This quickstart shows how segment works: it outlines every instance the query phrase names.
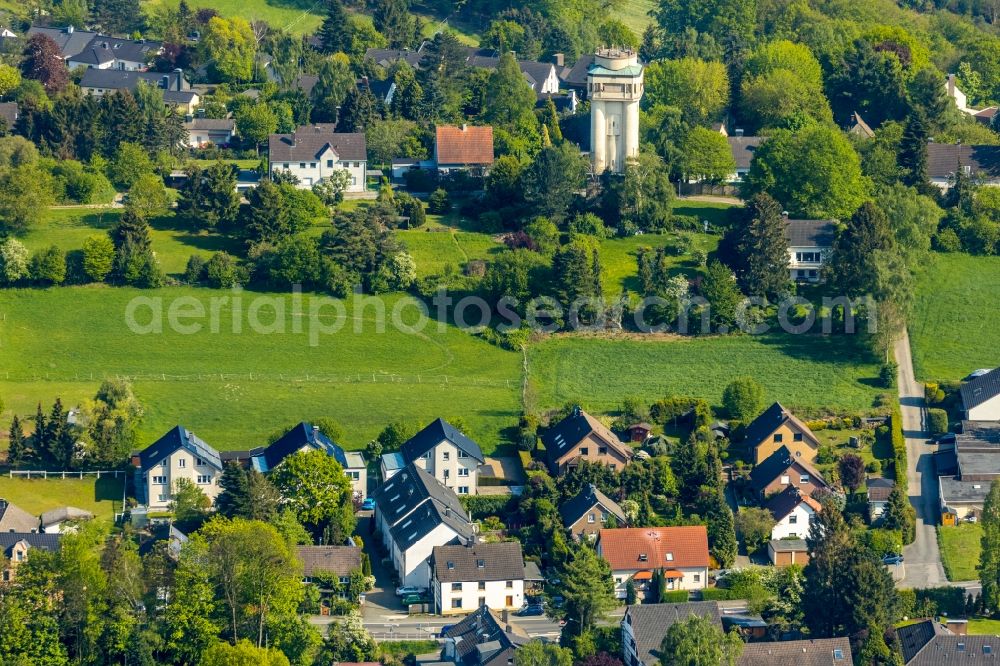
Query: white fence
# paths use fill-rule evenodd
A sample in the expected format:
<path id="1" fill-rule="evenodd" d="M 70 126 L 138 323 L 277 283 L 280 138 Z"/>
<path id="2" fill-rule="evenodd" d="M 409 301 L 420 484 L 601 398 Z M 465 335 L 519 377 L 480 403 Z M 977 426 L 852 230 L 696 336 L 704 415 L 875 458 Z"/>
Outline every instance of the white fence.
<path id="1" fill-rule="evenodd" d="M 120 475 L 124 476 L 128 472 L 121 470 L 103 470 L 81 471 L 58 471 L 36 470 L 10 470 L 8 473 L 9 478 L 19 477 L 47 479 L 51 477 L 64 479 L 69 478 L 75 478 L 82 479 L 86 476 L 96 476 L 99 480 L 103 476 L 110 476 L 117 479 Z"/>

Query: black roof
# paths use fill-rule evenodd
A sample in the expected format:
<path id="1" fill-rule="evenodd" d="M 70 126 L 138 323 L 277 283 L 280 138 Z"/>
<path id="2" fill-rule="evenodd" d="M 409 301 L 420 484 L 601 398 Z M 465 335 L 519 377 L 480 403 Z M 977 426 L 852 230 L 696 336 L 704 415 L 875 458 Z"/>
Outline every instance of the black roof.
<path id="1" fill-rule="evenodd" d="M 443 637 L 455 641 L 455 662 L 467 666 L 490 666 L 494 663 L 507 663 L 496 658 L 530 641 L 529 637 L 520 629 L 504 624 L 488 607 L 484 605 L 442 633 Z M 479 646 L 489 647 L 485 650 L 478 650 Z"/>
<path id="2" fill-rule="evenodd" d="M 1000 649 L 1000 637 L 984 635 L 936 635 L 907 662 L 907 666 L 949 666 L 954 664 L 971 665 L 992 665 L 997 663 L 998 653 Z"/>
<path id="3" fill-rule="evenodd" d="M 628 448 L 609 429 L 579 407 L 575 407 L 572 412 L 559 422 L 546 430 L 542 437 L 545 446 L 547 459 L 550 465 L 555 465 L 559 458 L 590 434 L 594 433 L 609 445 L 622 451 L 626 456 L 630 455 Z"/>
<path id="4" fill-rule="evenodd" d="M 220 454 L 212 447 L 182 426 L 178 425 L 172 429 L 140 453 L 140 468 L 144 472 L 179 449 L 184 448 L 211 464 L 219 470 L 223 469 Z"/>
<path id="5" fill-rule="evenodd" d="M 571 68 L 565 68 L 559 75 L 561 80 L 568 86 L 582 89 L 586 88 L 587 84 L 588 70 L 595 60 L 595 56 L 591 54 L 581 56 Z"/>
<path id="6" fill-rule="evenodd" d="M 790 247 L 831 247 L 835 238 L 836 224 L 833 220 L 815 220 L 787 219 L 785 227 L 785 237 Z"/>
<path id="7" fill-rule="evenodd" d="M 801 492 L 797 487 L 790 485 L 769 500 L 764 507 L 770 512 L 776 521 L 780 521 L 794 510 L 797 506 L 803 502 L 804 498 Z M 810 499 L 809 502 L 815 502 Z"/>
<path id="8" fill-rule="evenodd" d="M 959 168 L 968 167 L 972 175 L 978 175 L 988 178 L 1000 178 L 1000 146 L 928 143 L 928 176 L 932 178 L 945 179 L 951 177 Z"/>
<path id="9" fill-rule="evenodd" d="M 9 556 L 9 552 L 12 547 L 21 541 L 25 541 L 32 548 L 37 548 L 48 551 L 53 551 L 58 550 L 59 544 L 60 534 L 56 533 L 47 534 L 43 533 L 7 532 L 0 532 L 0 550 L 5 556 Z"/>
<path id="10" fill-rule="evenodd" d="M 411 462 L 419 458 L 443 441 L 447 440 L 473 458 L 480 462 L 485 462 L 484 456 L 479 445 L 445 420 L 438 418 L 404 443 L 400 450 L 407 462 Z"/>
<path id="11" fill-rule="evenodd" d="M 619 505 L 604 494 L 593 484 L 588 484 L 574 497 L 560 504 L 559 511 L 564 525 L 568 528 L 574 524 L 590 511 L 594 506 L 599 504 L 616 517 L 623 526 L 627 522 L 623 511 Z"/>
<path id="12" fill-rule="evenodd" d="M 727 138 L 732 156 L 738 169 L 748 169 L 757 149 L 766 139 L 766 137 L 754 136 L 740 136 L 728 136 Z"/>
<path id="13" fill-rule="evenodd" d="M 317 428 L 306 422 L 300 422 L 263 451 L 263 456 L 268 469 L 275 469 L 286 457 L 295 453 L 307 446 L 322 451 L 335 458 L 345 470 L 348 466 L 344 450 L 336 444 Z"/>
<path id="14" fill-rule="evenodd" d="M 525 576 L 525 569 L 521 543 L 514 541 L 503 542 L 437 546 L 433 548 L 430 565 L 437 579 L 442 583 L 480 581 L 523 580 Z"/>
<path id="15" fill-rule="evenodd" d="M 794 459 L 787 447 L 782 446 L 762 462 L 754 467 L 750 474 L 750 485 L 757 493 L 768 485 L 794 464 L 798 464 L 809 472 L 811 476 L 824 485 L 825 481 L 818 471 L 801 459 Z"/>
<path id="16" fill-rule="evenodd" d="M 995 397 L 1000 395 L 1000 366 L 985 374 L 964 383 L 960 389 L 963 405 L 966 410 L 973 408 Z"/>
<path id="17" fill-rule="evenodd" d="M 789 420 L 803 433 L 804 437 L 808 437 L 813 448 L 818 447 L 818 442 L 807 426 L 800 421 L 788 410 L 779 403 L 775 402 L 746 427 L 744 434 L 744 442 L 750 449 L 754 449 L 760 445 L 782 425 Z"/>
<path id="18" fill-rule="evenodd" d="M 927 619 L 912 624 L 897 628 L 895 632 L 899 640 L 904 664 L 908 664 L 936 635 L 947 635 L 951 633 L 937 622 L 931 619 Z"/>
<path id="19" fill-rule="evenodd" d="M 338 133 L 333 131 L 331 124 L 313 124 L 315 125 L 298 127 L 293 134 L 274 134 L 269 137 L 269 158 L 271 162 L 286 162 L 315 160 L 330 146 L 341 160 L 354 161 L 367 161 L 365 133 Z"/>
<path id="20" fill-rule="evenodd" d="M 192 96 L 192 91 L 185 90 L 177 91 L 178 87 L 184 88 L 187 84 L 180 72 L 160 73 L 156 72 L 126 71 L 111 69 L 100 69 L 92 68 L 84 71 L 79 85 L 84 88 L 119 89 L 135 90 L 141 80 L 151 86 L 163 88 L 167 92 L 182 92 Z"/>
<path id="21" fill-rule="evenodd" d="M 152 53 L 158 52 L 161 47 L 160 42 L 114 38 L 102 35 L 95 35 L 91 40 L 80 52 L 68 59 L 89 65 L 99 65 L 112 62 L 117 59 L 141 63 L 146 61 Z"/>
<path id="22" fill-rule="evenodd" d="M 472 525 L 464 511 L 458 512 L 448 506 L 440 504 L 432 500 L 426 500 L 414 510 L 405 516 L 389 529 L 393 541 L 403 552 L 418 542 L 438 526 L 443 524 L 450 528 L 457 536 L 449 543 L 469 543 L 476 537 Z"/>
<path id="23" fill-rule="evenodd" d="M 376 508 L 387 524 L 395 527 L 405 522 L 405 518 L 425 504 L 432 504 L 441 510 L 436 513 L 425 512 L 420 516 L 435 520 L 448 518 L 450 523 L 456 520 L 460 523 L 468 524 L 467 514 L 458 497 L 454 492 L 444 486 L 427 472 L 411 462 L 395 474 L 383 485 L 370 495 L 376 504 Z"/>

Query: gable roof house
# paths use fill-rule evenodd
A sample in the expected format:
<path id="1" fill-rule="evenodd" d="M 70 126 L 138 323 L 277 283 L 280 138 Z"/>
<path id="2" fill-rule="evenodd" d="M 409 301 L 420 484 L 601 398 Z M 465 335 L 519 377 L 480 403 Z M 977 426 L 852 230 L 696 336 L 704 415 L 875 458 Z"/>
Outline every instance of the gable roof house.
<path id="1" fill-rule="evenodd" d="M 804 538 L 808 533 L 813 515 L 821 511 L 821 506 L 819 502 L 808 496 L 803 494 L 799 488 L 789 485 L 785 490 L 771 498 L 764 507 L 771 513 L 776 523 L 771 532 L 771 540 L 779 540 L 789 538 Z"/>
<path id="2" fill-rule="evenodd" d="M 798 666 L 852 666 L 853 657 L 849 638 L 845 637 L 771 642 L 767 641 L 746 644 L 736 666 L 772 666 L 776 664 L 794 664 Z"/>
<path id="3" fill-rule="evenodd" d="M 78 522 L 91 520 L 95 517 L 91 512 L 71 506 L 64 506 L 42 513 L 40 518 L 42 532 L 49 534 L 56 534 L 75 529 L 73 525 Z"/>
<path id="4" fill-rule="evenodd" d="M 962 384 L 960 391 L 966 420 L 974 421 L 1000 421 L 1000 368 L 996 368 Z"/>
<path id="5" fill-rule="evenodd" d="M 550 471 L 557 476 L 578 465 L 582 461 L 594 462 L 607 465 L 614 469 L 624 468 L 633 458 L 633 451 L 629 446 L 621 442 L 615 434 L 598 420 L 584 411 L 579 407 L 575 407 L 572 412 L 558 423 L 547 429 L 542 438 Z"/>
<path id="6" fill-rule="evenodd" d="M 306 583 L 315 583 L 314 579 L 321 576 L 327 576 L 339 582 L 338 595 L 342 598 L 346 598 L 346 584 L 350 582 L 350 577 L 353 572 L 362 569 L 362 551 L 358 546 L 308 545 L 297 545 L 296 550 L 296 555 L 303 565 L 303 575 Z"/>
<path id="7" fill-rule="evenodd" d="M 802 458 L 793 458 L 787 447 L 783 445 L 764 461 L 753 468 L 750 474 L 750 488 L 763 501 L 773 494 L 781 492 L 790 485 L 799 489 L 803 495 L 811 496 L 818 489 L 828 487 L 820 472 Z"/>
<path id="8" fill-rule="evenodd" d="M 467 613 L 471 610 L 485 606 L 493 610 L 512 610 L 522 607 L 524 600 L 525 569 L 521 544 L 517 542 L 463 544 L 435 546 L 428 562 L 434 611 L 440 614 Z"/>
<path id="9" fill-rule="evenodd" d="M 953 144 L 945 144 L 930 142 L 928 146 L 928 160 L 927 167 L 929 182 L 943 190 L 947 190 L 952 186 L 956 172 L 961 170 L 964 175 L 974 179 L 985 185 L 994 186 L 1000 185 L 1000 146 Z"/>
<path id="10" fill-rule="evenodd" d="M 220 453 L 183 426 L 176 426 L 152 444 L 133 457 L 133 465 L 136 469 L 135 483 L 137 500 L 144 504 L 147 512 L 165 511 L 170 507 L 178 480 L 185 479 L 198 486 L 213 502 L 221 491 L 219 481 L 223 471 L 223 466 Z M 142 511 L 133 511 L 133 515 L 141 519 Z"/>
<path id="11" fill-rule="evenodd" d="M 867 123 L 863 119 L 858 112 L 854 112 L 851 116 L 850 122 L 847 129 L 847 132 L 856 136 L 869 139 L 875 137 L 875 133 Z"/>
<path id="12" fill-rule="evenodd" d="M 33 35 L 40 34 L 45 35 L 54 41 L 59 49 L 61 58 L 66 61 L 85 49 L 99 33 L 77 29 L 74 26 L 70 25 L 62 28 L 54 27 L 31 26 L 25 36 L 30 39 Z"/>
<path id="13" fill-rule="evenodd" d="M 529 642 L 530 638 L 524 630 L 505 622 L 495 613 L 484 605 L 459 622 L 443 631 L 444 646 L 442 652 L 442 660 L 461 666 L 508 666 L 513 663 L 514 653 L 516 649 Z"/>
<path id="14" fill-rule="evenodd" d="M 367 148 L 364 133 L 337 133 L 333 124 L 315 124 L 298 127 L 292 134 L 274 134 L 269 137 L 268 147 L 269 167 L 271 172 L 287 171 L 299 179 L 297 187 L 301 189 L 310 189 L 314 184 L 330 178 L 335 171 L 347 170 L 349 179 L 346 193 L 364 193 L 366 188 Z"/>
<path id="15" fill-rule="evenodd" d="M 0 533 L 35 533 L 39 532 L 39 520 L 37 516 L 32 515 L 26 511 L 4 499 L 0 498 Z"/>
<path id="16" fill-rule="evenodd" d="M 790 277 L 793 281 L 818 282 L 821 278 L 821 269 L 831 250 L 836 233 L 836 222 L 832 220 L 812 220 L 790 219 L 785 215 L 785 238 L 788 244 Z"/>
<path id="17" fill-rule="evenodd" d="M 493 129 L 490 125 L 478 126 L 464 124 L 460 126 L 448 125 L 440 125 L 436 127 L 436 137 L 434 151 L 434 163 L 437 170 L 444 173 L 454 170 L 468 170 L 484 176 L 494 161 Z"/>
<path id="18" fill-rule="evenodd" d="M 163 98 L 166 105 L 173 107 L 186 114 L 193 114 L 200 101 L 199 93 L 192 91 L 180 68 L 170 73 L 145 72 L 141 71 L 125 71 L 113 69 L 87 69 L 81 78 L 80 87 L 85 93 L 99 97 L 117 90 L 127 90 L 133 93 L 140 82 L 163 90 Z"/>
<path id="19" fill-rule="evenodd" d="M 605 525 L 609 517 L 613 516 L 620 526 L 627 526 L 628 522 L 624 513 L 619 504 L 605 495 L 593 484 L 588 484 L 574 497 L 564 502 L 558 507 L 563 524 L 570 533 L 576 538 L 594 537 Z"/>
<path id="20" fill-rule="evenodd" d="M 68 58 L 66 62 L 68 69 L 72 70 L 79 67 L 91 69 L 112 69 L 124 71 L 145 71 L 151 59 L 162 52 L 162 43 L 141 39 L 137 40 L 116 38 L 102 35 L 95 35 L 87 45 L 78 53 Z"/>
<path id="21" fill-rule="evenodd" d="M 993 480 L 1000 478 L 1000 421 L 963 421 L 961 433 L 957 434 L 954 446 L 955 470 L 954 475 L 943 475 L 938 477 L 942 519 L 947 523 L 954 523 L 968 516 L 978 516 L 981 512 Z"/>
<path id="22" fill-rule="evenodd" d="M 363 455 L 357 452 L 348 452 L 328 438 L 317 426 L 304 422 L 300 422 L 274 442 L 265 448 L 253 453 L 250 458 L 250 467 L 262 473 L 266 473 L 276 468 L 289 456 L 297 452 L 320 451 L 335 459 L 341 466 L 351 482 L 355 497 L 362 498 L 366 496 L 367 486 L 367 467 Z"/>
<path id="23" fill-rule="evenodd" d="M 745 428 L 744 441 L 747 448 L 753 451 L 753 459 L 755 464 L 761 463 L 780 448 L 785 447 L 795 459 L 802 459 L 810 463 L 815 460 L 819 446 L 819 441 L 806 424 L 801 421 L 779 403 L 775 402 Z"/>
<path id="24" fill-rule="evenodd" d="M 15 579 L 17 567 L 28 559 L 30 550 L 37 549 L 53 552 L 58 550 L 60 534 L 46 534 L 35 532 L 26 532 L 4 531 L 0 533 L 0 553 L 2 557 L 0 561 L 0 582 L 10 582 Z"/>
<path id="25" fill-rule="evenodd" d="M 401 585 L 429 587 L 430 573 L 426 564 L 435 546 L 454 544 L 468 545 L 475 542 L 475 528 L 456 494 L 415 464 L 410 463 L 391 478 L 371 495 L 375 504 L 374 521 L 383 543 L 389 552 Z"/>
<path id="26" fill-rule="evenodd" d="M 479 445 L 445 420 L 438 418 L 424 428 L 404 443 L 399 449 L 404 463 L 413 464 L 430 474 L 446 487 L 453 490 L 460 495 L 477 494 L 479 465 L 486 461 Z"/>
<path id="27" fill-rule="evenodd" d="M 195 118 L 189 116 L 185 119 L 184 126 L 187 133 L 186 144 L 188 148 L 202 148 L 209 145 L 225 147 L 229 145 L 235 137 L 235 120 L 230 118 L 220 119 L 203 118 L 199 117 Z"/>
<path id="28" fill-rule="evenodd" d="M 881 520 L 887 508 L 889 499 L 895 484 L 893 480 L 879 477 L 867 479 L 866 484 L 867 490 L 868 510 L 869 522 L 876 526 Z"/>
<path id="29" fill-rule="evenodd" d="M 660 662 L 660 648 L 663 638 L 673 624 L 686 621 L 689 617 L 698 616 L 708 620 L 721 629 L 722 625 L 720 604 L 715 601 L 702 601 L 700 602 L 670 603 L 631 605 L 626 607 L 621 626 L 622 630 L 623 663 L 627 666 L 657 666 Z"/>
<path id="30" fill-rule="evenodd" d="M 961 665 L 984 666 L 995 664 L 1000 647 L 1000 639 L 996 636 L 955 633 L 933 620 L 927 619 L 895 630 L 900 645 L 903 661 L 906 666 L 942 666 Z"/>
<path id="31" fill-rule="evenodd" d="M 744 136 L 742 129 L 736 129 L 733 135 L 726 137 L 736 166 L 735 172 L 730 178 L 730 182 L 741 182 L 749 171 L 755 152 L 767 137 L 753 136 Z"/>
<path id="32" fill-rule="evenodd" d="M 576 91 L 585 100 L 588 90 L 587 81 L 589 69 L 595 60 L 595 54 L 582 54 L 571 67 L 563 67 L 559 73 L 559 78 L 564 86 Z"/>
<path id="33" fill-rule="evenodd" d="M 522 60 L 518 60 L 517 64 L 525 80 L 536 94 L 553 94 L 559 92 L 560 80 L 556 66 L 552 63 Z M 466 64 L 470 67 L 483 69 L 494 70 L 499 66 L 500 57 L 494 49 L 478 49 L 470 47 L 469 54 L 466 59 Z"/>
<path id="34" fill-rule="evenodd" d="M 709 559 L 707 532 L 705 526 L 680 526 L 676 527 L 601 529 L 597 539 L 597 553 L 609 563 L 614 580 L 617 599 L 626 598 L 626 587 L 629 580 L 633 580 L 641 598 L 646 591 L 653 572 L 663 569 L 668 590 L 703 589 L 707 587 Z"/>

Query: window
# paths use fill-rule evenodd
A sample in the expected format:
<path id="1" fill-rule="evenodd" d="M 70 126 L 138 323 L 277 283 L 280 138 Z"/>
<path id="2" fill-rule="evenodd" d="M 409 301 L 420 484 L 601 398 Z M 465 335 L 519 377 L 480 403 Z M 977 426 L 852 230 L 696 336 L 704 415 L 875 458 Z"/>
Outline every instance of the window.
<path id="1" fill-rule="evenodd" d="M 197 483 L 202 485 L 206 485 L 212 482 L 212 475 L 197 475 Z"/>
<path id="2" fill-rule="evenodd" d="M 484 597 L 479 597 L 478 600 L 478 607 L 482 608 L 482 606 L 486 605 L 486 598 Z M 513 663 L 513 660 L 508 660 L 508 663 Z"/>
<path id="3" fill-rule="evenodd" d="M 18 550 L 16 554 L 16 559 L 19 563 L 20 562 L 24 560 L 24 553 L 22 550 Z"/>
<path id="4" fill-rule="evenodd" d="M 431 458 L 431 454 L 429 451 L 423 455 L 423 457 L 425 460 L 429 460 Z"/>
<path id="5" fill-rule="evenodd" d="M 598 452 L 600 455 L 604 455 L 607 454 L 607 447 L 599 447 Z"/>
<path id="6" fill-rule="evenodd" d="M 670 562 L 674 560 L 673 553 L 671 552 L 667 552 L 666 555 L 666 561 Z"/>
<path id="7" fill-rule="evenodd" d="M 166 467 L 168 464 L 168 459 L 166 458 L 162 460 L 161 459 L 160 465 L 164 467 Z"/>
<path id="8" fill-rule="evenodd" d="M 793 441 L 798 442 L 804 441 L 803 440 L 803 434 L 801 433 L 794 433 L 793 436 Z"/>
<path id="9" fill-rule="evenodd" d="M 780 479 L 780 483 L 784 485 L 786 485 L 790 483 L 790 477 L 787 475 L 781 475 Z"/>
<path id="10" fill-rule="evenodd" d="M 457 597 L 452 599 L 452 608 L 455 609 L 461 609 L 462 607 L 462 601 L 461 597 Z"/>
<path id="11" fill-rule="evenodd" d="M 450 452 L 443 452 L 443 454 L 442 456 L 444 461 L 450 461 Z"/>
<path id="12" fill-rule="evenodd" d="M 327 160 L 326 165 L 328 168 L 332 168 L 333 166 L 333 160 L 331 159 L 329 160 Z"/>
<path id="13" fill-rule="evenodd" d="M 204 460 L 200 458 L 196 458 L 196 466 L 201 466 L 205 464 L 205 462 Z"/>
<path id="14" fill-rule="evenodd" d="M 810 476 L 807 474 L 802 474 L 804 475 L 800 475 L 800 483 L 802 484 L 806 484 L 810 482 Z"/>
<path id="15" fill-rule="evenodd" d="M 166 484 L 166 476 L 153 476 L 152 479 L 152 483 L 157 485 L 161 485 Z"/>
<path id="16" fill-rule="evenodd" d="M 462 450 L 458 450 L 458 458 L 460 459 L 469 457 L 469 455 L 466 451 Z"/>
<path id="17" fill-rule="evenodd" d="M 289 163 L 285 163 L 281 166 L 285 169 L 289 169 L 290 165 Z"/>
<path id="18" fill-rule="evenodd" d="M 777 443 L 783 442 L 782 441 L 784 436 L 780 433 L 775 433 L 773 436 L 773 441 Z"/>
<path id="19" fill-rule="evenodd" d="M 513 587 L 513 581 L 509 580 L 507 581 L 506 582 L 505 587 L 508 589 L 512 589 Z"/>
<path id="20" fill-rule="evenodd" d="M 589 449 L 586 447 L 581 447 L 579 450 L 580 455 L 585 456 L 589 454 Z"/>
<path id="21" fill-rule="evenodd" d="M 450 478 L 450 470 L 444 470 L 443 474 L 446 481 L 447 480 Z"/>
<path id="22" fill-rule="evenodd" d="M 485 560 L 483 559 L 477 559 L 476 564 L 477 568 L 484 568 L 485 566 Z"/>
<path id="23" fill-rule="evenodd" d="M 460 468 L 458 471 L 458 476 L 461 477 L 468 477 L 469 475 L 470 470 L 467 468 Z"/>
<path id="24" fill-rule="evenodd" d="M 158 501 L 160 502 L 164 502 L 167 500 L 167 496 L 165 494 L 161 493 L 158 496 Z"/>
<path id="25" fill-rule="evenodd" d="M 481 591 L 485 590 L 485 581 L 480 581 L 479 580 L 477 589 Z"/>
<path id="26" fill-rule="evenodd" d="M 186 466 L 186 459 L 182 458 L 178 459 L 178 467 L 181 468 L 185 468 Z"/>
<path id="27" fill-rule="evenodd" d="M 844 655 L 842 649 L 838 648 L 837 648 L 833 650 L 833 655 L 835 660 L 842 660 L 844 659 Z"/>
<path id="28" fill-rule="evenodd" d="M 339 579 L 340 584 L 345 585 L 350 583 L 350 578 L 346 576 L 340 576 Z"/>
<path id="29" fill-rule="evenodd" d="M 462 589 L 462 583 L 460 582 L 454 582 L 456 583 L 452 583 L 451 590 L 454 591 L 461 591 Z"/>
<path id="30" fill-rule="evenodd" d="M 457 491 L 458 495 L 469 494 L 469 487 L 467 486 L 459 486 Z"/>
<path id="31" fill-rule="evenodd" d="M 453 561 L 449 561 L 446 563 L 447 569 L 452 570 L 455 568 L 455 565 Z"/>
<path id="32" fill-rule="evenodd" d="M 791 525 L 797 524 L 797 520 L 798 516 L 794 513 L 789 516 L 789 524 L 793 524 Z"/>
<path id="33" fill-rule="evenodd" d="M 607 513 L 602 511 L 600 520 L 603 523 L 607 521 L 608 514 Z"/>
<path id="34" fill-rule="evenodd" d="M 648 555 L 645 553 L 641 553 L 639 556 L 639 561 L 645 562 L 648 561 Z"/>
<path id="35" fill-rule="evenodd" d="M 693 577 L 694 582 L 700 582 L 701 579 L 700 574 L 694 574 Z"/>
<path id="36" fill-rule="evenodd" d="M 357 184 L 357 178 L 352 176 L 351 179 L 351 184 L 352 186 L 356 186 Z"/>
<path id="37" fill-rule="evenodd" d="M 298 164 L 300 169 L 305 169 L 306 167 L 306 163 L 302 162 Z"/>
<path id="38" fill-rule="evenodd" d="M 592 524 L 596 522 L 596 517 L 594 513 L 590 513 L 588 516 L 588 523 Z"/>

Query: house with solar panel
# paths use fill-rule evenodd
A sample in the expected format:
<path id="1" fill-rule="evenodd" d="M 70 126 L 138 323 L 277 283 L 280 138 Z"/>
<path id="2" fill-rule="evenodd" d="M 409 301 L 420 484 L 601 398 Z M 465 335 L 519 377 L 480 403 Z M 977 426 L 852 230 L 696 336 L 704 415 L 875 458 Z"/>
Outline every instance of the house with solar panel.
<path id="1" fill-rule="evenodd" d="M 400 585 L 429 588 L 431 575 L 427 563 L 437 545 L 470 545 L 476 541 L 476 532 L 469 516 L 456 494 L 419 466 L 411 463 L 395 474 L 371 495 L 375 505 L 373 520 L 380 538 L 389 553 L 392 564 L 397 573 Z"/>
<path id="2" fill-rule="evenodd" d="M 346 451 L 321 431 L 319 427 L 305 422 L 300 422 L 274 442 L 262 450 L 250 452 L 249 467 L 265 474 L 279 466 L 284 459 L 295 453 L 316 450 L 324 452 L 339 463 L 350 480 L 355 498 L 362 499 L 367 496 L 367 468 L 365 458 L 360 452 Z"/>
<path id="3" fill-rule="evenodd" d="M 169 510 L 179 480 L 185 479 L 196 485 L 212 502 L 221 492 L 219 481 L 223 471 L 223 464 L 218 451 L 182 426 L 178 425 L 148 447 L 132 458 L 136 471 L 136 493 L 138 501 L 145 506 L 147 513 Z"/>

